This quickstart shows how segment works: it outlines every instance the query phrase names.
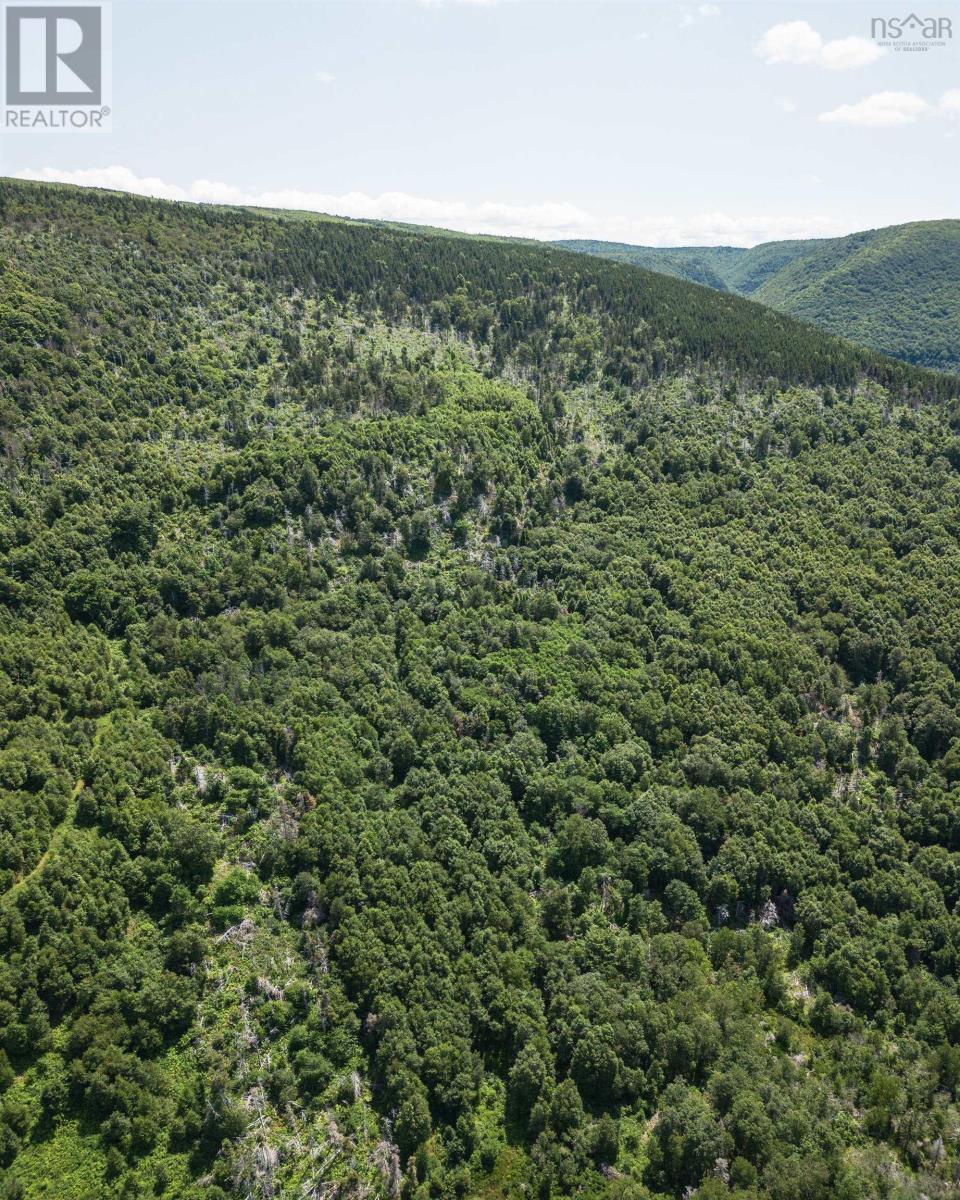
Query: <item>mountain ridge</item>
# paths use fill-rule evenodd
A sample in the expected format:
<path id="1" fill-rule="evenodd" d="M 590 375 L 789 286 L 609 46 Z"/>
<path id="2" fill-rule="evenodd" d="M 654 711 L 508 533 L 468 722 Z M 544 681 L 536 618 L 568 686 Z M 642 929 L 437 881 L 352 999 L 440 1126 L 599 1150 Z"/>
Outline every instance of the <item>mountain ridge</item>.
<path id="1" fill-rule="evenodd" d="M 648 247 L 584 240 L 566 240 L 554 243 L 572 250 L 634 264 L 747 297 L 904 360 L 948 371 L 960 368 L 960 220 L 942 219 L 864 230 L 843 237 L 776 241 L 749 247 Z"/>

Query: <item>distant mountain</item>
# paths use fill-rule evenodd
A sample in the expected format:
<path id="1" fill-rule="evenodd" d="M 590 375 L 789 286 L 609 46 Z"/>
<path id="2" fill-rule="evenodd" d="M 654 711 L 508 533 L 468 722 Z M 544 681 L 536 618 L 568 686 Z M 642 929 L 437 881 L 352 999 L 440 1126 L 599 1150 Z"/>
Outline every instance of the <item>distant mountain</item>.
<path id="1" fill-rule="evenodd" d="M 630 263 L 720 290 L 746 296 L 872 348 L 913 363 L 948 370 L 960 368 L 960 220 L 915 223 L 862 232 L 836 239 L 768 242 L 749 249 L 725 246 L 660 248 L 595 241 L 568 240 L 556 243 L 567 249 Z"/>

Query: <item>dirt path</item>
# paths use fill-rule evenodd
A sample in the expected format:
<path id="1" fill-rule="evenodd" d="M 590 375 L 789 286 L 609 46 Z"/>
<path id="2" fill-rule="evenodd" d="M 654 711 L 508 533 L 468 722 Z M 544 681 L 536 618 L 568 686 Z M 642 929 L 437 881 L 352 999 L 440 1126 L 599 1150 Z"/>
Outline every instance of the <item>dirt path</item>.
<path id="1" fill-rule="evenodd" d="M 25 875 L 14 883 L 3 895 L 2 899 L 6 901 L 16 896 L 29 882 L 40 874 L 49 860 L 51 855 L 59 848 L 65 838 L 67 833 L 74 825 L 77 807 L 77 799 L 84 785 L 82 780 L 78 780 L 72 791 L 65 816 L 52 833 L 47 847 L 33 868 Z"/>
<path id="2" fill-rule="evenodd" d="M 83 780 L 78 778 L 70 795 L 66 815 L 52 833 L 46 849 L 32 869 L 0 896 L 0 902 L 4 902 L 16 896 L 28 883 L 42 872 L 53 853 L 59 849 L 69 831 L 75 827 L 78 798 L 84 786 Z M 105 729 L 110 719 L 110 713 L 98 719 L 91 747 L 95 751 L 98 747 Z"/>

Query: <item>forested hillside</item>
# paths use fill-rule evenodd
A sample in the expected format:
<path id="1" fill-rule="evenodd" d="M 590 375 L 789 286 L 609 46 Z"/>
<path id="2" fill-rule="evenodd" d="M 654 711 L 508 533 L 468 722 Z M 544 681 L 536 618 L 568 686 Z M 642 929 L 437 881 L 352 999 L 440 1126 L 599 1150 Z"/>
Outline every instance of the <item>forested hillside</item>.
<path id="1" fill-rule="evenodd" d="M 0 181 L 0 1196 L 30 1200 L 319 1198 L 833 1200 L 956 1196 L 960 1121 L 960 380 L 882 358 L 739 298 L 626 266 L 539 247 L 194 206 Z"/>
<path id="2" fill-rule="evenodd" d="M 908 361 L 943 370 L 960 371 L 960 220 L 915 223 L 858 233 L 842 238 L 764 243 L 749 249 L 730 247 L 692 247 L 664 249 L 594 241 L 573 241 L 556 243 L 568 249 L 630 263 L 757 300 L 861 344 Z"/>

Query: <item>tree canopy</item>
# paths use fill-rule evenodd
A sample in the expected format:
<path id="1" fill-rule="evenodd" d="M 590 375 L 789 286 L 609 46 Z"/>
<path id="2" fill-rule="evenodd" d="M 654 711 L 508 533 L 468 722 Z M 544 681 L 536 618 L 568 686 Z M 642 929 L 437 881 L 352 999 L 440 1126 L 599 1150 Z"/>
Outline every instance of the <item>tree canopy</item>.
<path id="1" fill-rule="evenodd" d="M 547 248 L 2 181 L 0 194 L 0 1195 L 11 1197 L 403 1197 L 792 1200 L 947 1197 L 957 1189 L 960 1070 L 960 380 L 885 359 L 750 303 L 640 270 Z"/>

